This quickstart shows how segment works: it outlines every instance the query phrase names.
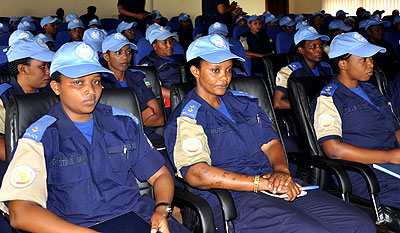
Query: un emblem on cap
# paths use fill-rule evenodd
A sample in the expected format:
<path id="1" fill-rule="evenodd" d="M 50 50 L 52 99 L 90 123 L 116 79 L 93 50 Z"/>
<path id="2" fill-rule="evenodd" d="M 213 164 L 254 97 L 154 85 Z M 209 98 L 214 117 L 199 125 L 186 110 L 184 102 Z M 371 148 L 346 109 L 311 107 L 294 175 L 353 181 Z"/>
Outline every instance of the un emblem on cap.
<path id="1" fill-rule="evenodd" d="M 96 23 L 97 21 L 97 19 L 93 19 L 92 22 Z"/>
<path id="2" fill-rule="evenodd" d="M 227 47 L 226 43 L 225 42 L 221 37 L 222 36 L 214 35 L 210 40 L 213 45 L 219 48 L 223 48 L 226 49 Z"/>
<path id="3" fill-rule="evenodd" d="M 0 28 L 3 28 L 4 26 L 1 22 L 0 24 Z"/>
<path id="4" fill-rule="evenodd" d="M 97 31 L 93 31 L 91 34 L 91 38 L 95 40 L 101 39 L 100 38 L 100 33 Z"/>
<path id="5" fill-rule="evenodd" d="M 30 26 L 30 25 L 29 21 L 24 21 L 23 24 L 25 26 Z"/>
<path id="6" fill-rule="evenodd" d="M 362 42 L 366 42 L 367 41 L 362 35 L 358 33 L 354 33 L 354 38 L 359 41 Z"/>
<path id="7" fill-rule="evenodd" d="M 115 39 L 121 40 L 125 40 L 125 37 L 120 33 L 116 33 L 114 36 Z"/>
<path id="8" fill-rule="evenodd" d="M 221 28 L 222 25 L 218 22 L 217 21 L 214 25 L 214 28 Z"/>
<path id="9" fill-rule="evenodd" d="M 37 38 L 37 42 L 41 47 L 46 48 L 47 46 L 42 38 Z"/>
<path id="10" fill-rule="evenodd" d="M 168 28 L 164 27 L 161 27 L 159 30 L 163 32 L 168 32 L 169 31 Z"/>
<path id="11" fill-rule="evenodd" d="M 77 19 L 75 19 L 71 22 L 75 23 L 79 23 L 79 20 Z"/>
<path id="12" fill-rule="evenodd" d="M 94 55 L 94 50 L 88 45 L 84 43 L 83 43 L 79 45 L 78 45 L 75 50 L 77 56 L 82 59 L 85 60 L 90 60 Z"/>
<path id="13" fill-rule="evenodd" d="M 315 34 L 319 34 L 318 33 L 314 27 L 309 27 L 308 30 L 313 33 Z M 308 23 L 304 22 L 301 24 L 305 25 Z M 303 24 L 304 23 L 306 24 Z"/>
<path id="14" fill-rule="evenodd" d="M 29 38 L 29 34 L 25 32 L 24 32 L 19 35 L 19 39 L 26 39 L 24 38 L 28 39 Z"/>

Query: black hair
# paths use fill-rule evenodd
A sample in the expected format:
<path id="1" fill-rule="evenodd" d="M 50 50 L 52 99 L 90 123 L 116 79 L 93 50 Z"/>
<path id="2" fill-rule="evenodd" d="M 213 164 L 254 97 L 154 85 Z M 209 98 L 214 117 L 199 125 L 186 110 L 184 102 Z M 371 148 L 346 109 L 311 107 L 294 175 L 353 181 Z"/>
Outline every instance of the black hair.
<path id="1" fill-rule="evenodd" d="M 347 53 L 345 54 L 340 56 L 332 59 L 332 63 L 331 63 L 333 71 L 335 74 L 339 73 L 340 69 L 338 63 L 340 62 L 338 61 L 344 60 L 348 60 L 350 58 L 351 54 Z"/>
<path id="2" fill-rule="evenodd" d="M 9 63 L 9 69 L 12 75 L 15 77 L 19 74 L 18 67 L 18 65 L 22 64 L 23 65 L 30 66 L 32 58 L 28 57 L 29 58 L 24 58 L 13 61 Z"/>
<path id="3" fill-rule="evenodd" d="M 61 79 L 61 75 L 63 75 L 58 71 L 56 71 L 50 76 L 51 80 L 57 81 L 55 82 L 60 83 Z"/>
<path id="4" fill-rule="evenodd" d="M 200 57 L 197 57 L 187 62 L 185 66 L 185 74 L 187 81 L 187 82 L 191 83 L 195 85 L 196 83 L 196 81 L 194 75 L 191 73 L 190 68 L 191 66 L 195 66 L 196 68 L 200 69 L 201 65 L 201 62 L 204 60 Z"/>
<path id="5" fill-rule="evenodd" d="M 299 47 L 304 48 L 305 46 L 305 40 L 303 40 L 299 42 L 295 47 L 295 51 L 298 51 L 298 48 L 301 48 Z"/>

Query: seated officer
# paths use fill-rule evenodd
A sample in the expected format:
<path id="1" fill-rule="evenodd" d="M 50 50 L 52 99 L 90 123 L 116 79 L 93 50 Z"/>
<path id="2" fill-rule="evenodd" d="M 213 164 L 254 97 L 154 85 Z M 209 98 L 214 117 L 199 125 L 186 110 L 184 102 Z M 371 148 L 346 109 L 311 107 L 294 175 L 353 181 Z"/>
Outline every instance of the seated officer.
<path id="1" fill-rule="evenodd" d="M 251 57 L 255 57 L 260 58 L 267 55 L 272 54 L 274 49 L 273 43 L 270 42 L 273 41 L 269 38 L 265 31 L 266 30 L 261 30 L 261 22 L 257 15 L 251 15 L 247 20 L 247 24 L 250 29 L 250 30 L 244 33 L 243 33 L 241 37 L 246 38 L 246 43 L 247 41 L 248 48 L 246 51 L 246 56 Z"/>
<path id="2" fill-rule="evenodd" d="M 162 87 L 162 93 L 166 103 L 164 107 L 169 107 L 170 91 L 171 85 L 174 83 L 181 83 L 180 64 L 184 62 L 184 55 L 180 54 L 173 54 L 174 46 L 174 39 L 175 35 L 169 32 L 168 28 L 153 24 L 148 28 L 149 32 L 148 34 L 146 30 L 146 38 L 150 43 L 152 45 L 153 49 L 148 56 L 144 57 L 138 64 L 142 66 L 153 66 L 157 69 L 159 77 Z"/>
<path id="3" fill-rule="evenodd" d="M 54 43 L 55 42 L 52 37 L 51 37 L 47 34 L 40 33 L 34 37 L 39 38 L 47 45 L 47 46 L 51 51 L 55 52 L 55 48 Z"/>
<path id="4" fill-rule="evenodd" d="M 329 33 L 330 39 L 332 39 L 337 35 L 347 32 L 349 32 L 352 28 L 349 26 L 345 25 L 343 21 L 341 20 L 335 20 L 331 22 L 328 27 L 329 29 Z"/>
<path id="5" fill-rule="evenodd" d="M 304 197 L 297 197 L 300 193 L 300 185 L 307 185 L 297 179 L 292 179 L 286 161 L 282 146 L 267 115 L 258 105 L 257 99 L 242 92 L 227 89 L 232 78 L 232 59 L 244 60 L 229 51 L 229 43 L 219 35 L 209 35 L 198 39 L 191 44 L 187 52 L 188 66 L 196 81 L 196 88 L 189 92 L 170 117 L 165 132 L 167 150 L 180 176 L 186 180 L 188 184 L 199 189 L 221 188 L 230 190 L 236 207 L 237 217 L 233 222 L 235 232 L 250 232 L 254 233 L 279 232 L 375 232 L 375 226 L 366 214 L 337 198 L 318 190 L 310 191 Z M 207 200 L 214 211 L 218 232 L 223 231 L 222 213 L 216 197 L 208 191 L 193 190 Z M 288 195 L 285 200 L 267 195 L 258 191 L 268 191 L 272 193 L 284 193 Z"/>
<path id="6" fill-rule="evenodd" d="M 10 30 L 13 31 L 17 30 L 17 26 L 20 22 L 21 19 L 18 17 L 14 16 L 13 18 L 12 16 L 9 22 L 10 26 Z"/>
<path id="7" fill-rule="evenodd" d="M 23 137 L 19 140 L 0 191 L 0 201 L 8 201 L 10 222 L 13 227 L 30 232 L 95 232 L 89 229 L 83 228 L 133 210 L 152 224 L 152 232 L 187 232 L 183 226 L 169 216 L 174 189 L 173 179 L 164 165 L 164 159 L 147 141 L 141 130 L 137 119 L 127 111 L 98 103 L 102 90 L 100 73 L 112 73 L 98 63 L 97 55 L 91 47 L 82 42 L 65 43 L 55 55 L 50 68 L 52 89 L 60 98 L 60 102 L 51 107 L 49 112 L 29 127 Z M 155 193 L 155 201 L 147 195 L 140 195 L 135 177 L 141 181 L 146 181 L 153 185 Z M 7 210 L 3 202 L 1 202 L 2 210 Z"/>
<path id="8" fill-rule="evenodd" d="M 297 31 L 294 37 L 294 40 L 297 50 L 302 56 L 299 62 L 294 62 L 283 68 L 279 71 L 276 77 L 276 89 L 274 93 L 273 104 L 275 109 L 290 109 L 290 104 L 287 95 L 287 82 L 290 77 L 305 77 L 309 76 L 332 75 L 332 70 L 328 63 L 322 62 L 323 46 L 323 41 L 329 41 L 329 37 L 324 35 L 320 35 L 312 26 L 304 26 Z"/>
<path id="9" fill-rule="evenodd" d="M 102 86 L 105 88 L 110 88 L 133 87 L 139 99 L 145 133 L 157 148 L 164 147 L 164 143 L 162 137 L 154 132 L 155 131 L 151 127 L 164 126 L 164 117 L 160 106 L 152 91 L 151 85 L 142 71 L 127 68 L 132 58 L 132 49 L 137 50 L 137 46 L 129 42 L 127 38 L 120 33 L 115 33 L 106 37 L 102 45 L 103 56 L 113 74 L 107 73 L 102 74 Z"/>
<path id="10" fill-rule="evenodd" d="M 102 29 L 102 26 L 100 20 L 96 19 L 93 19 L 89 21 L 88 26 L 89 28 L 93 28 Z"/>
<path id="11" fill-rule="evenodd" d="M 330 47 L 329 56 L 338 67 L 339 71 L 336 78 L 332 79 L 330 84 L 325 87 L 317 98 L 313 100 L 311 107 L 317 139 L 326 155 L 331 158 L 355 161 L 366 164 L 372 167 L 372 163 L 391 163 L 400 164 L 400 147 L 399 143 L 400 133 L 400 127 L 393 115 L 389 104 L 376 87 L 367 82 L 373 73 L 373 67 L 372 56 L 379 52 L 385 52 L 384 48 L 369 43 L 366 39 L 356 32 L 342 34 L 334 38 Z M 380 187 L 379 200 L 381 204 L 400 208 L 400 199 L 396 196 L 400 191 L 400 180 L 380 171 L 373 169 L 378 179 Z M 354 194 L 369 199 L 368 191 L 364 179 L 357 173 L 349 172 Z"/>
<path id="12" fill-rule="evenodd" d="M 18 24 L 17 29 L 18 30 L 28 31 L 34 35 L 36 35 L 36 28 L 33 22 L 29 21 L 22 21 Z"/>
<path id="13" fill-rule="evenodd" d="M 71 42 L 78 41 L 76 42 L 82 41 L 83 37 L 84 29 L 84 25 L 83 25 L 81 20 L 77 18 L 70 20 L 69 22 L 67 28 L 68 26 L 69 33 L 71 38 Z"/>
<path id="14" fill-rule="evenodd" d="M 21 39 L 13 43 L 7 53 L 7 57 L 11 74 L 15 77 L 8 82 L 0 85 L 0 160 L 5 160 L 4 151 L 5 116 L 5 108 L 11 96 L 16 94 L 35 93 L 42 91 L 47 87 L 50 80 L 49 73 L 49 66 L 54 54 L 40 38 L 36 38 L 32 39 Z"/>
<path id="15" fill-rule="evenodd" d="M 41 27 L 45 30 L 45 34 L 49 35 L 54 41 L 56 38 L 56 37 L 58 26 L 56 22 L 57 20 L 57 18 L 54 18 L 50 16 L 47 16 L 43 18 L 40 23 Z"/>
<path id="16" fill-rule="evenodd" d="M 116 30 L 119 34 L 120 33 L 126 37 L 131 43 L 135 43 L 136 45 L 137 41 L 135 39 L 135 34 L 134 27 L 138 24 L 135 22 L 128 23 L 124 21 L 122 21 L 118 26 Z"/>

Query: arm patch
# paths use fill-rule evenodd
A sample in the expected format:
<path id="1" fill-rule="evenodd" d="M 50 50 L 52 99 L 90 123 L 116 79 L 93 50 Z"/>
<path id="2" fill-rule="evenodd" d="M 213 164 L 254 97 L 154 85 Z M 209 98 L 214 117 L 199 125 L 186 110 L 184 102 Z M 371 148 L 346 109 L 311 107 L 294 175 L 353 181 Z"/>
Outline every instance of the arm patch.
<path id="1" fill-rule="evenodd" d="M 57 119 L 54 117 L 49 115 L 45 115 L 42 117 L 34 123 L 29 127 L 26 130 L 22 138 L 26 138 L 31 139 L 37 142 L 40 142 L 42 138 L 44 133 L 48 127 L 54 123 Z"/>
<path id="2" fill-rule="evenodd" d="M 137 125 L 139 124 L 139 120 L 131 113 L 130 112 L 120 108 L 114 107 L 112 106 L 113 117 L 114 116 L 126 116 L 131 118 Z"/>

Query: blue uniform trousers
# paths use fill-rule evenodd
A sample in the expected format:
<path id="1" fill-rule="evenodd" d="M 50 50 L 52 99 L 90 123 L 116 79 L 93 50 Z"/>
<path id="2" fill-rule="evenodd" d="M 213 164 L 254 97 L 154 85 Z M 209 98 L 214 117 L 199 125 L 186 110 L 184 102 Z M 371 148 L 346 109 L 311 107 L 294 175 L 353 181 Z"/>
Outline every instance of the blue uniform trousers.
<path id="1" fill-rule="evenodd" d="M 307 233 L 314 232 L 322 233 L 326 232 L 339 233 L 361 232 L 359 233 L 376 232 L 375 225 L 369 216 L 360 210 L 352 206 L 333 196 L 329 195 L 319 190 L 308 191 L 306 196 L 297 198 L 292 202 L 288 202 L 283 199 L 276 198 L 260 193 L 246 192 L 234 198 L 237 214 L 237 219 L 232 222 L 235 230 L 230 232 L 241 233 L 258 233 L 275 232 L 273 233 L 303 232 Z M 213 208 L 216 224 L 218 227 L 218 233 L 224 232 L 221 208 L 219 205 Z"/>

